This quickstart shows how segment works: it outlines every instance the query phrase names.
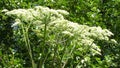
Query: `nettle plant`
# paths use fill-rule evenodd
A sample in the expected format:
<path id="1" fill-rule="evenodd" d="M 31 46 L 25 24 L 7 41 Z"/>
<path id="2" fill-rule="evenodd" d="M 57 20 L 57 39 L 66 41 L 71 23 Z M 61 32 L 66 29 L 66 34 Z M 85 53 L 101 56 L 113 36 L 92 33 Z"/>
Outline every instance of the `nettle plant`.
<path id="1" fill-rule="evenodd" d="M 67 11 L 63 10 L 58 10 L 50 9 L 47 7 L 37 6 L 31 9 L 15 9 L 11 11 L 7 11 L 6 14 L 7 15 L 15 19 L 15 23 L 12 25 L 14 33 L 15 39 L 16 41 L 20 43 L 15 43 L 18 45 L 25 45 L 26 50 L 27 49 L 30 59 L 29 61 L 26 60 L 25 64 L 30 63 L 31 63 L 33 68 L 37 66 L 38 67 L 56 67 L 60 68 L 71 67 L 88 67 L 91 61 L 91 56 L 93 57 L 97 56 L 96 57 L 100 58 L 101 54 L 101 48 L 96 42 L 96 41 L 99 42 L 98 40 L 115 43 L 117 42 L 113 39 L 108 38 L 114 34 L 110 32 L 110 31 L 106 29 L 102 29 L 101 27 L 90 27 L 86 25 L 80 25 L 80 24 L 69 21 L 64 18 L 64 15 L 68 15 L 69 14 Z"/>

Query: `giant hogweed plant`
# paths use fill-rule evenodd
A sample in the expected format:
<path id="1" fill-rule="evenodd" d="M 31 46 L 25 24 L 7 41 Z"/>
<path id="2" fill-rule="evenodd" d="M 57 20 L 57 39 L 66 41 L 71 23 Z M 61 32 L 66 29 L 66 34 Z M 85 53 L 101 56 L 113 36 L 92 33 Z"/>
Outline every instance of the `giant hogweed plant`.
<path id="1" fill-rule="evenodd" d="M 32 66 L 32 68 L 38 67 L 42 68 L 43 67 L 56 67 L 60 68 L 71 67 L 78 67 L 76 68 L 83 67 L 90 67 L 88 66 L 91 61 L 91 56 L 100 58 L 101 54 L 101 50 L 100 46 L 95 42 L 98 40 L 115 43 L 117 42 L 113 39 L 108 38 L 114 34 L 110 32 L 110 31 L 106 29 L 102 29 L 101 27 L 90 27 L 86 25 L 80 25 L 80 24 L 69 21 L 64 18 L 64 15 L 68 15 L 69 14 L 67 11 L 63 10 L 58 10 L 50 9 L 46 7 L 38 6 L 35 7 L 30 9 L 15 9 L 11 11 L 7 11 L 6 14 L 7 15 L 15 19 L 15 23 L 13 23 L 12 27 L 13 27 L 15 39 L 20 42 L 21 42 L 22 45 L 25 45 L 26 50 L 27 49 L 30 59 L 30 61 L 26 61 L 26 63 L 29 62 L 31 62 Z M 21 39 L 23 40 L 20 40 Z"/>

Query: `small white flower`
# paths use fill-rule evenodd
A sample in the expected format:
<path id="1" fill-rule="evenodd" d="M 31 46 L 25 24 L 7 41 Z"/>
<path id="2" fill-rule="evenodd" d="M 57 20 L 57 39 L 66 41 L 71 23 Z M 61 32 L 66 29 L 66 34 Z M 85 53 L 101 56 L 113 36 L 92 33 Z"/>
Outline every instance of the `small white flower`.
<path id="1" fill-rule="evenodd" d="M 106 29 L 104 29 L 105 32 L 107 36 L 115 35 L 113 33 Z"/>
<path id="2" fill-rule="evenodd" d="M 20 19 L 16 19 L 15 22 L 11 27 L 18 26 L 16 25 L 20 24 L 21 20 L 20 22 Z"/>
<path id="3" fill-rule="evenodd" d="M 111 39 L 111 42 L 116 43 L 118 42 L 114 39 Z"/>
<path id="4" fill-rule="evenodd" d="M 86 61 L 83 59 L 82 58 L 81 63 L 84 63 Z"/>
<path id="5" fill-rule="evenodd" d="M 57 10 L 57 12 L 59 12 L 61 14 L 68 15 L 69 13 L 67 11 L 63 10 Z"/>
<path id="6" fill-rule="evenodd" d="M 72 36 L 74 35 L 68 31 L 64 31 L 61 33 Z"/>
<path id="7" fill-rule="evenodd" d="M 2 12 L 7 12 L 8 10 L 7 9 L 3 9 Z"/>
<path id="8" fill-rule="evenodd" d="M 68 27 L 73 29 L 75 31 L 81 30 L 79 28 L 79 24 L 78 23 L 68 22 L 67 25 Z"/>

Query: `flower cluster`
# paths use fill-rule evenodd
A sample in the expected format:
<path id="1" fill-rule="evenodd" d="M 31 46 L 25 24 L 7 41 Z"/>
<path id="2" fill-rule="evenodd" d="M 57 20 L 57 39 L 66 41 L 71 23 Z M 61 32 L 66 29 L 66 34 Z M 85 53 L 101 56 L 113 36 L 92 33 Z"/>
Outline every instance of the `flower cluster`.
<path id="1" fill-rule="evenodd" d="M 75 41 L 75 43 L 79 44 L 75 46 L 82 46 L 80 45 L 89 46 L 91 47 L 91 52 L 92 50 L 93 54 L 100 54 L 100 50 L 101 51 L 99 47 L 98 47 L 94 41 L 96 40 L 94 39 L 104 40 L 109 41 L 109 37 L 114 34 L 110 32 L 110 31 L 106 29 L 102 29 L 101 27 L 90 27 L 86 25 L 81 25 L 77 23 L 72 22 L 65 19 L 63 15 L 65 15 L 70 14 L 66 11 L 62 10 L 58 10 L 50 9 L 46 7 L 38 6 L 34 7 L 36 8 L 30 9 L 17 9 L 10 11 L 6 12 L 7 15 L 12 16 L 16 16 L 17 19 L 16 22 L 11 26 L 15 27 L 13 26 L 19 23 L 19 22 L 24 24 L 24 22 L 27 22 L 28 25 L 30 21 L 33 24 L 31 25 L 35 25 L 33 31 L 37 34 L 35 35 L 39 35 L 43 36 L 42 33 L 43 33 L 41 29 L 44 29 L 45 22 L 47 22 L 47 28 L 48 34 L 49 36 L 53 36 L 53 34 L 56 38 L 59 34 L 61 38 L 62 36 L 63 35 L 69 35 L 69 37 L 73 37 L 71 41 L 71 42 Z M 60 39 L 60 40 L 64 41 L 63 37 L 62 39 L 57 37 L 57 40 Z M 46 16 L 48 17 L 47 21 L 45 21 Z M 55 38 L 54 38 L 53 39 L 55 42 L 56 40 Z M 116 42 L 115 40 L 112 41 Z"/>

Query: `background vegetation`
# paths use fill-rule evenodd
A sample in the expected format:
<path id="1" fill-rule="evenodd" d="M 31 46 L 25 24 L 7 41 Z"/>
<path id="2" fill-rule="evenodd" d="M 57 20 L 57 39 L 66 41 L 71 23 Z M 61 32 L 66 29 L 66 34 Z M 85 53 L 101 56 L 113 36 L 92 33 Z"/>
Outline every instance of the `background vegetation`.
<path id="1" fill-rule="evenodd" d="M 115 34 L 110 38 L 115 38 L 115 40 L 119 43 L 116 45 L 109 43 L 111 42 L 107 43 L 105 41 L 97 40 L 96 43 L 98 42 L 99 47 L 100 45 L 101 51 L 102 56 L 89 56 L 89 52 L 87 52 L 87 47 L 84 48 L 84 51 L 81 51 L 79 55 L 80 59 L 78 60 L 76 60 L 76 55 L 77 57 L 78 53 L 75 53 L 73 58 L 71 58 L 67 61 L 71 62 L 67 64 L 66 63 L 65 68 L 68 67 L 74 68 L 78 62 L 80 62 L 79 60 L 82 60 L 81 58 L 88 57 L 85 59 L 90 60 L 83 63 L 80 63 L 79 65 L 84 68 L 97 68 L 95 67 L 102 68 L 108 68 L 110 67 L 115 68 L 119 68 L 120 66 L 120 44 L 119 39 L 120 41 L 120 11 L 120 0 L 2 0 L 4 1 L 0 1 L 0 66 L 3 67 L 8 68 L 6 67 L 15 68 L 21 68 L 32 67 L 30 57 L 28 56 L 29 54 L 24 44 L 22 43 L 24 43 L 21 38 L 21 36 L 17 35 L 18 39 L 16 41 L 16 36 L 14 36 L 14 29 L 10 26 L 13 24 L 14 20 L 15 19 L 8 16 L 6 16 L 3 11 L 1 10 L 6 9 L 10 10 L 22 8 L 26 9 L 28 8 L 32 8 L 35 6 L 40 6 L 38 5 L 45 6 L 46 6 L 53 9 L 61 9 L 65 10 L 69 12 L 69 15 L 64 18 L 74 22 L 78 22 L 79 24 L 83 24 L 91 26 L 99 26 L 103 28 L 106 28 Z M 56 61 L 57 59 L 56 63 L 55 61 L 49 62 L 52 58 L 47 59 L 47 62 L 45 62 L 45 65 L 41 64 L 35 65 L 36 66 L 42 65 L 48 67 L 52 66 L 53 67 L 59 66 L 61 62 L 59 62 L 60 59 L 59 58 L 60 55 L 58 55 Z M 36 62 L 39 62 L 36 57 L 40 56 L 37 54 L 40 52 L 38 47 L 33 46 L 32 49 L 35 55 L 34 60 L 36 60 Z M 38 38 L 31 34 L 30 37 L 32 42 L 33 41 L 34 41 L 33 43 L 34 45 L 38 45 Z M 72 47 L 66 47 L 69 49 Z M 56 64 L 54 66 L 53 62 L 54 63 Z M 68 56 L 65 57 L 69 58 Z M 49 47 L 44 47 L 47 48 Z"/>

